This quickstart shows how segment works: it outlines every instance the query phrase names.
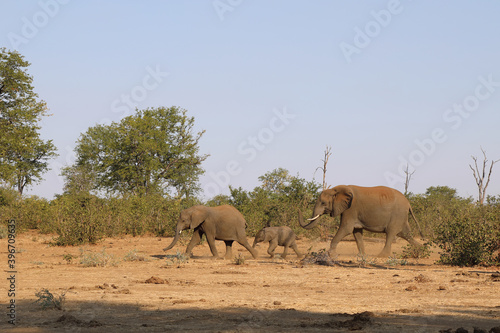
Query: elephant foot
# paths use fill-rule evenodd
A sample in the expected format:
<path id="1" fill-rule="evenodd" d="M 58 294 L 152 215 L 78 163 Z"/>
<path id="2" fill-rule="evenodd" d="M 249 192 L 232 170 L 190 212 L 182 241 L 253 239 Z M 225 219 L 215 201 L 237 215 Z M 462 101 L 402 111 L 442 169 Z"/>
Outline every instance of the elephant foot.
<path id="1" fill-rule="evenodd" d="M 391 251 L 386 251 L 384 250 L 378 254 L 377 257 L 380 258 L 386 258 L 390 256 L 391 255 Z"/>
<path id="2" fill-rule="evenodd" d="M 217 253 L 217 255 L 213 255 L 210 257 L 208 257 L 212 260 L 224 260 L 224 257 L 220 257 Z"/>
<path id="3" fill-rule="evenodd" d="M 335 259 L 339 256 L 338 255 L 335 250 L 331 250 L 327 251 L 327 252 L 329 256 L 332 260 L 337 260 Z"/>

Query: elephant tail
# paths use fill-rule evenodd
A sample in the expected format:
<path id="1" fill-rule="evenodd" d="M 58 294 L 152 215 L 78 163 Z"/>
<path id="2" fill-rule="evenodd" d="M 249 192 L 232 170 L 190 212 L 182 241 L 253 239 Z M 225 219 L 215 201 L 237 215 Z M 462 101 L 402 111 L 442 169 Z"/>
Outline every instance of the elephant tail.
<path id="1" fill-rule="evenodd" d="M 409 211 L 412 217 L 416 223 L 417 227 L 421 237 L 423 238 L 421 239 L 425 239 L 425 237 L 423 233 L 419 223 L 415 216 L 411 207 L 410 206 Z"/>

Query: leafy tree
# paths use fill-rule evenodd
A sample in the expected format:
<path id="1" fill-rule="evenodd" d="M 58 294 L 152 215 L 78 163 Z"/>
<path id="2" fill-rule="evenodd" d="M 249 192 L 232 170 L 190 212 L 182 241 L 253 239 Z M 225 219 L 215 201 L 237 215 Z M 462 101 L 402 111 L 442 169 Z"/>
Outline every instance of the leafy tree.
<path id="1" fill-rule="evenodd" d="M 90 194 L 92 190 L 96 187 L 96 175 L 91 168 L 85 165 L 76 165 L 63 168 L 61 174 L 65 179 L 64 189 L 63 187 L 64 194 L 68 194 L 68 195 L 85 193 Z"/>
<path id="2" fill-rule="evenodd" d="M 204 132 L 193 133 L 194 118 L 186 115 L 187 111 L 176 107 L 159 107 L 136 111 L 136 114 L 109 125 L 97 125 L 88 129 L 86 133 L 82 134 L 75 149 L 77 157 L 76 164 L 65 171 L 72 183 L 68 187 L 78 186 L 77 176 L 82 174 L 77 169 L 89 171 L 96 176 L 94 189 L 125 195 L 131 194 L 141 196 L 152 194 L 160 194 L 164 195 L 176 191 L 177 196 L 191 196 L 199 190 L 198 180 L 203 171 L 201 164 L 209 155 L 199 155 L 198 142 Z"/>
<path id="3" fill-rule="evenodd" d="M 282 193 L 287 185 L 291 178 L 289 171 L 283 168 L 278 168 L 270 172 L 265 173 L 264 175 L 259 177 L 258 180 L 262 182 L 262 188 L 267 191 L 277 194 Z"/>
<path id="4" fill-rule="evenodd" d="M 303 210 L 315 200 L 321 185 L 313 181 L 309 182 L 297 176 L 290 175 L 289 171 L 283 168 L 278 168 L 266 173 L 258 178 L 262 185 L 255 188 L 250 192 L 245 191 L 241 188 L 238 189 L 230 187 L 230 195 L 228 202 L 242 212 L 246 219 L 248 226 L 247 230 L 251 235 L 264 226 L 269 225 L 287 225 L 295 228 L 297 225 L 296 220 L 297 208 L 301 207 Z"/>
<path id="5" fill-rule="evenodd" d="M 432 186 L 428 188 L 427 189 L 425 195 L 428 198 L 432 199 L 436 199 L 444 201 L 446 201 L 459 198 L 457 194 L 457 190 L 446 186 Z"/>
<path id="6" fill-rule="evenodd" d="M 22 196 L 25 187 L 42 180 L 42 174 L 48 170 L 48 159 L 57 156 L 56 149 L 51 140 L 45 141 L 41 139 L 38 132 L 40 128 L 39 123 L 42 116 L 48 116 L 46 102 L 37 100 L 38 95 L 33 91 L 32 78 L 25 70 L 30 64 L 19 53 L 8 51 L 4 48 L 0 48 L 0 180 L 10 186 L 15 187 Z"/>
<path id="7" fill-rule="evenodd" d="M 290 201 L 295 201 L 298 205 L 302 201 L 309 202 L 317 197 L 321 185 L 313 181 L 308 182 L 304 179 L 290 175 L 289 171 L 283 168 L 279 168 L 266 173 L 258 178 L 262 183 L 261 189 L 272 195 L 280 197 L 285 197 Z"/>
<path id="8" fill-rule="evenodd" d="M 435 236 L 435 226 L 450 219 L 453 211 L 462 206 L 468 206 L 473 202 L 472 198 L 461 198 L 457 193 L 456 189 L 445 186 L 434 186 L 427 188 L 425 194 L 409 194 L 408 198 L 411 204 L 413 210 L 422 228 L 423 233 L 432 238 Z"/>

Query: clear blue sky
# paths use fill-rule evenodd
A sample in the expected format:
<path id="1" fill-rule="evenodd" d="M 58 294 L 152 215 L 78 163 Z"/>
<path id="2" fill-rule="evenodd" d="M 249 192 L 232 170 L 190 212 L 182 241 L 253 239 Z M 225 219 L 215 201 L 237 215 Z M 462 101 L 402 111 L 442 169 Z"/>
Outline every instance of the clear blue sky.
<path id="1" fill-rule="evenodd" d="M 326 144 L 333 148 L 327 178 L 329 184 L 388 185 L 403 191 L 400 168 L 407 163 L 415 170 L 410 186 L 411 192 L 422 193 L 430 186 L 443 185 L 458 189 L 460 195 L 477 197 L 477 188 L 469 166 L 472 154 L 481 157 L 481 146 L 490 160 L 500 158 L 500 1 L 307 1 L 229 0 L 187 1 L 80 1 L 74 0 L 4 1 L 0 2 L 0 46 L 18 50 L 31 64 L 29 72 L 34 78 L 35 90 L 48 105 L 53 116 L 43 120 L 42 136 L 53 140 L 60 154 L 42 183 L 31 188 L 28 193 L 50 198 L 63 190 L 59 167 L 73 163 L 75 140 L 92 125 L 118 120 L 132 112 L 134 107 L 179 106 L 195 117 L 197 130 L 207 130 L 200 143 L 202 153 L 211 155 L 203 165 L 206 173 L 200 181 L 208 196 L 227 192 L 227 184 L 249 190 L 259 185 L 258 177 L 278 167 L 285 169 L 310 181 L 321 162 Z M 487 193 L 500 196 L 500 166 L 498 162 Z"/>

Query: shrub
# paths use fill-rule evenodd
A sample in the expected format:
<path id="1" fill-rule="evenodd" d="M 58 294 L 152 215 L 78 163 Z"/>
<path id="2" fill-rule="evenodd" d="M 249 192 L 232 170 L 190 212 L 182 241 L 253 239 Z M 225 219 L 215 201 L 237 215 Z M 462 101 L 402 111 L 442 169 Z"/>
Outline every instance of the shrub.
<path id="1" fill-rule="evenodd" d="M 54 222 L 52 226 L 58 234 L 58 237 L 54 240 L 52 244 L 62 246 L 73 245 L 79 245 L 87 243 L 94 244 L 104 237 L 104 223 L 107 219 L 107 207 L 104 200 L 88 194 L 81 194 L 72 196 L 64 196 L 56 200 L 53 205 Z"/>
<path id="2" fill-rule="evenodd" d="M 2 223 L 0 221 L 0 239 L 3 239 L 8 237 L 8 230 L 6 226 Z"/>
<path id="3" fill-rule="evenodd" d="M 233 259 L 233 263 L 236 265 L 244 265 L 245 263 L 245 259 L 244 257 L 240 252 L 237 257 L 236 255 Z"/>
<path id="4" fill-rule="evenodd" d="M 406 259 L 402 258 L 393 257 L 389 257 L 386 261 L 386 264 L 390 266 L 403 266 L 408 265 L 408 261 Z"/>
<path id="5" fill-rule="evenodd" d="M 3 189 L 4 194 L 0 193 L 0 218 L 3 222 L 9 219 L 16 219 L 16 229 L 19 233 L 28 229 L 38 229 L 50 219 L 50 204 L 48 200 L 34 196 L 28 197 L 24 199 L 17 198 L 6 199 L 5 196 L 1 196 L 5 194 L 5 189 Z"/>
<path id="6" fill-rule="evenodd" d="M 63 260 L 65 260 L 69 265 L 75 257 L 76 256 L 74 256 L 71 254 L 64 254 L 63 256 Z"/>
<path id="7" fill-rule="evenodd" d="M 166 255 L 166 266 L 169 267 L 167 266 L 177 265 L 177 267 L 180 267 L 182 263 L 183 264 L 187 263 L 189 260 L 189 255 L 177 251 L 175 255 Z"/>
<path id="8" fill-rule="evenodd" d="M 325 249 L 321 249 L 320 251 L 316 252 L 310 252 L 301 260 L 301 264 L 305 265 L 310 264 L 315 264 L 327 266 L 335 266 L 336 262 L 336 258 L 332 259 L 329 255 L 327 250 Z"/>
<path id="9" fill-rule="evenodd" d="M 130 251 L 125 255 L 123 260 L 126 261 L 132 262 L 137 261 L 146 261 L 146 258 L 143 256 L 138 255 L 137 251 L 138 250 L 134 249 Z"/>
<path id="10" fill-rule="evenodd" d="M 65 301 L 65 292 L 58 296 L 51 293 L 48 289 L 44 288 L 39 291 L 35 293 L 35 295 L 38 299 L 34 302 L 37 304 L 41 305 L 42 309 L 45 310 L 50 308 L 54 308 L 60 310 L 62 310 L 62 306 L 64 301 Z"/>
<path id="11" fill-rule="evenodd" d="M 85 252 L 81 248 L 81 256 L 80 263 L 85 267 L 95 267 L 118 266 L 119 261 L 114 255 L 106 253 L 105 248 L 99 253 L 89 252 Z"/>
<path id="12" fill-rule="evenodd" d="M 485 207 L 470 205 L 464 207 L 458 208 L 453 211 L 450 218 L 443 220 L 435 229 L 435 234 L 434 243 L 438 245 L 444 252 L 440 254 L 440 262 L 446 264 L 461 266 L 490 265 L 496 265 L 500 264 L 500 257 L 497 251 L 500 249 L 500 224 L 498 212 L 493 214 L 491 212 L 491 207 Z"/>
<path id="13" fill-rule="evenodd" d="M 425 194 L 409 194 L 408 197 L 414 213 L 425 235 L 432 238 L 435 236 L 436 226 L 444 221 L 448 221 L 452 216 L 453 212 L 458 208 L 472 205 L 473 199 L 471 198 L 462 198 L 457 195 L 457 190 L 455 189 L 444 186 L 438 186 L 434 187 L 430 187 L 427 189 Z M 409 222 L 413 225 L 412 229 L 417 230 L 412 218 L 409 218 Z"/>
<path id="14" fill-rule="evenodd" d="M 414 246 L 410 244 L 402 248 L 403 251 L 400 256 L 401 259 L 420 259 L 429 258 L 432 252 L 430 249 L 430 243 L 426 243 L 421 246 Z"/>
<path id="15" fill-rule="evenodd" d="M 19 193 L 16 190 L 8 188 L 0 187 L 0 206 L 9 206 L 19 199 L 20 197 Z"/>

